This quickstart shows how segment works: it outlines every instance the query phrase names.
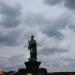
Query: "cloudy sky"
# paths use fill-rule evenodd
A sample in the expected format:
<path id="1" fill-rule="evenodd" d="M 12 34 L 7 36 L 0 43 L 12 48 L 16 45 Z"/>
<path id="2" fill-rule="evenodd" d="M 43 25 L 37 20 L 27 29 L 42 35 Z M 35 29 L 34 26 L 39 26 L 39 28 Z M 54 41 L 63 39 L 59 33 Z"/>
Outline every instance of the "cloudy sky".
<path id="1" fill-rule="evenodd" d="M 18 70 L 18 68 L 26 67 L 24 66 L 24 62 L 28 60 L 29 56 L 29 52 L 27 48 L 28 44 L 28 40 L 32 34 L 34 34 L 38 44 L 38 61 L 41 61 L 42 63 L 40 67 L 44 67 L 47 68 L 48 72 L 59 71 L 75 71 L 75 0 L 0 0 L 0 68 L 1 68 L 5 70 Z"/>

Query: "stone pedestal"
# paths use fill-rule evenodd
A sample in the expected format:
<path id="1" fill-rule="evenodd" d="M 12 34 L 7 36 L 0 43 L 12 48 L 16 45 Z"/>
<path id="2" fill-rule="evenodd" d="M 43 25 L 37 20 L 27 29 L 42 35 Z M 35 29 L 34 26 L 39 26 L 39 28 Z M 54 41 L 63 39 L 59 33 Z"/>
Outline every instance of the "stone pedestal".
<path id="1" fill-rule="evenodd" d="M 18 70 L 19 71 L 14 74 L 16 75 L 47 75 L 47 69 L 43 68 L 39 68 L 39 67 L 41 63 L 42 62 L 31 60 L 27 61 L 29 62 L 24 62 L 24 63 L 26 67 L 27 68 L 21 68 Z"/>
<path id="2" fill-rule="evenodd" d="M 34 61 L 27 61 L 29 62 L 25 62 L 26 68 L 27 73 L 32 73 L 33 75 L 39 73 L 39 67 L 41 63 L 42 62 Z"/>

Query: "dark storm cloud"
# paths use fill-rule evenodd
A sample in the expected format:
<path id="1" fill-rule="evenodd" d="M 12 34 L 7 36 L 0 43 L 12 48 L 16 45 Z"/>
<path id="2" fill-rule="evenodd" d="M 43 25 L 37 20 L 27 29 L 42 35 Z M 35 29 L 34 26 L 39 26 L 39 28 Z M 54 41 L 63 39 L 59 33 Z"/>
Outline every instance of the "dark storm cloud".
<path id="1" fill-rule="evenodd" d="M 75 0 L 64 0 L 64 2 L 65 6 L 71 9 L 75 9 Z"/>
<path id="2" fill-rule="evenodd" d="M 65 28 L 69 21 L 69 20 L 68 16 L 64 15 L 62 15 L 58 18 L 56 20 L 48 19 L 43 15 L 45 14 L 35 14 L 31 13 L 31 14 L 26 15 L 25 20 L 25 24 L 29 26 L 34 28 L 35 27 L 39 27 L 41 29 L 41 33 L 42 32 L 50 37 L 53 37 L 60 40 L 64 38 L 64 36 L 59 30 L 63 28 Z"/>
<path id="3" fill-rule="evenodd" d="M 63 15 L 62 17 L 62 14 L 60 18 L 57 18 L 57 20 L 53 21 L 53 23 L 50 22 L 48 26 L 49 27 L 44 28 L 43 31 L 44 33 L 51 37 L 53 37 L 59 40 L 64 39 L 64 35 L 60 32 L 60 30 L 65 28 L 69 22 L 69 21 L 68 17 L 70 16 L 67 16 Z"/>
<path id="4" fill-rule="evenodd" d="M 45 3 L 52 5 L 54 5 L 58 4 L 63 0 L 45 0 Z"/>
<path id="5" fill-rule="evenodd" d="M 18 43 L 17 42 L 19 41 L 17 41 L 20 35 L 20 33 L 17 27 L 20 23 L 20 13 L 21 15 L 20 10 L 20 6 L 18 5 L 14 6 L 16 5 L 12 6 L 11 6 L 3 2 L 0 2 L 0 45 L 9 45 L 7 46 L 17 45 Z"/>
<path id="6" fill-rule="evenodd" d="M 64 6 L 70 9 L 75 9 L 75 0 L 45 0 L 45 3 L 49 5 L 54 5 L 59 4 L 63 2 Z"/>
<path id="7" fill-rule="evenodd" d="M 62 49 L 56 48 L 46 48 L 45 50 L 45 48 L 41 50 L 37 53 L 40 55 L 40 54 L 47 55 L 51 55 L 55 53 L 63 53 L 69 51 L 65 49 L 60 48 Z"/>
<path id="8" fill-rule="evenodd" d="M 4 3 L 0 3 L 0 14 L 2 17 L 0 23 L 0 25 L 7 27 L 15 27 L 20 24 L 20 10 L 19 6 L 15 5 L 17 6 L 13 7 Z"/>
<path id="9" fill-rule="evenodd" d="M 59 40 L 60 40 L 64 38 L 64 35 L 60 32 L 58 30 L 48 29 L 44 31 L 42 31 L 50 37 L 53 37 Z"/>
<path id="10" fill-rule="evenodd" d="M 69 28 L 75 32 L 75 24 L 71 24 L 70 23 Z"/>
<path id="11" fill-rule="evenodd" d="M 4 32 L 0 33 L 0 45 L 7 45 L 8 46 L 15 45 L 19 44 L 17 42 L 19 36 L 19 32 L 15 30 L 11 30 L 13 31 L 7 31 L 6 35 Z M 5 30 L 5 32 L 6 32 L 6 31 Z"/>

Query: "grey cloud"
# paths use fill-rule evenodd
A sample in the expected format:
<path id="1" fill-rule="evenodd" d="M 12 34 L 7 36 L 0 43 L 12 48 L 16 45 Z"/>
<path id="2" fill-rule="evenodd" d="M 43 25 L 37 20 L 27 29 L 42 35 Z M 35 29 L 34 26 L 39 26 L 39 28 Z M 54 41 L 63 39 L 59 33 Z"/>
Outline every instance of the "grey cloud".
<path id="1" fill-rule="evenodd" d="M 70 63 L 71 68 L 72 67 L 75 67 L 75 63 L 74 65 L 75 61 Z"/>
<path id="2" fill-rule="evenodd" d="M 20 35 L 19 31 L 13 30 L 11 31 L 6 31 L 2 32 L 1 34 L 0 32 L 0 45 L 5 45 L 10 46 L 19 44 L 18 43 L 18 39 Z M 8 33 L 5 34 L 4 32 L 6 32 Z"/>
<path id="3" fill-rule="evenodd" d="M 2 15 L 2 20 L 0 21 L 0 25 L 7 27 L 15 27 L 20 24 L 20 10 L 19 6 L 16 5 L 15 7 L 10 6 L 4 3 L 0 3 L 0 8 L 1 6 L 0 11 L 0 15 Z"/>
<path id="4" fill-rule="evenodd" d="M 53 22 L 51 26 L 50 25 L 45 29 L 42 31 L 45 33 L 49 36 L 52 37 L 54 37 L 59 40 L 64 39 L 64 35 L 60 32 L 60 30 L 65 28 L 69 22 L 69 20 L 67 16 L 65 17 L 61 17 L 57 19 L 57 20 Z M 63 16 L 65 16 L 64 14 Z"/>
<path id="5" fill-rule="evenodd" d="M 24 54 L 18 54 L 20 55 L 15 55 L 10 57 L 8 60 L 11 64 L 11 67 L 8 67 L 8 70 L 18 70 L 20 68 L 25 68 L 24 62 L 26 61 L 25 58 Z"/>
<path id="6" fill-rule="evenodd" d="M 60 32 L 60 30 L 65 28 L 69 22 L 69 21 L 68 17 L 70 16 L 67 16 L 63 15 L 62 17 L 62 14 L 60 18 L 56 18 L 58 19 L 52 22 L 51 24 L 51 22 L 46 26 L 48 27 L 43 26 L 46 27 L 41 31 L 44 31 L 42 32 L 46 34 L 50 37 L 53 37 L 59 40 L 64 39 L 64 35 Z M 65 16 L 65 17 L 64 18 L 64 16 Z"/>
<path id="7" fill-rule="evenodd" d="M 47 55 L 51 55 L 55 53 L 62 53 L 67 52 L 69 51 L 65 49 L 53 48 L 44 48 L 38 52 L 39 56 L 40 54 Z"/>
<path id="8" fill-rule="evenodd" d="M 75 9 L 75 0 L 45 0 L 45 3 L 49 5 L 54 5 L 58 4 L 63 3 L 64 6 L 70 9 Z"/>
<path id="9" fill-rule="evenodd" d="M 75 0 L 64 0 L 64 5 L 69 8 L 71 9 L 75 9 Z"/>
<path id="10" fill-rule="evenodd" d="M 8 64 L 8 57 L 2 57 L 1 55 L 0 60 L 0 68 L 4 69 L 5 68 L 11 64 Z M 7 64 L 7 65 L 6 66 L 6 64 Z"/>
<path id="11" fill-rule="evenodd" d="M 46 18 L 44 14 L 40 14 L 40 16 L 38 12 L 38 14 L 33 13 L 35 14 L 32 13 L 27 15 L 26 14 L 25 23 L 25 24 L 33 28 L 36 27 L 40 28 L 41 32 L 42 32 L 50 37 L 53 37 L 59 40 L 64 38 L 64 36 L 59 30 L 66 27 L 66 26 L 69 22 L 69 17 L 68 19 L 69 16 L 62 15 L 58 18 L 56 20 L 48 19 Z"/>
<path id="12" fill-rule="evenodd" d="M 19 13 L 19 9 L 14 7 L 10 7 L 10 6 L 4 4 L 4 5 L 1 5 L 2 8 L 1 8 L 1 12 L 0 13 L 1 13 L 1 15 L 4 15 L 4 18 L 3 19 L 5 20 L 1 22 L 2 26 L 5 26 L 3 28 L 6 28 L 7 27 L 7 29 L 5 30 L 4 29 L 0 32 L 0 47 L 1 45 L 7 45 L 7 46 L 17 45 L 19 40 L 18 39 L 20 38 L 20 34 L 22 34 L 23 38 L 21 40 L 24 41 L 25 38 L 25 42 L 23 42 L 27 44 L 26 40 L 28 40 L 29 39 L 29 35 L 31 35 L 32 32 L 34 32 L 34 31 L 36 28 L 39 28 L 37 29 L 37 32 L 41 32 L 41 34 L 46 34 L 50 40 L 50 38 L 55 38 L 55 40 L 58 39 L 57 41 L 59 45 L 59 47 L 62 45 L 60 43 L 61 43 L 61 39 L 64 39 L 64 34 L 61 33 L 61 31 L 60 31 L 62 28 L 65 28 L 66 26 L 70 21 L 69 20 L 70 17 L 69 16 L 66 16 L 68 13 L 67 14 L 65 13 L 66 15 L 61 15 L 59 14 L 57 18 L 55 17 L 55 14 L 52 14 L 54 18 L 54 19 L 52 17 L 50 18 L 45 17 L 45 14 L 42 14 L 42 13 L 38 13 L 39 14 L 31 13 L 29 14 L 29 13 L 27 13 L 24 20 L 25 24 L 23 25 L 21 23 L 20 28 L 24 28 L 25 31 L 24 32 L 25 32 L 25 35 L 23 35 L 24 33 L 20 33 L 20 31 L 18 31 L 16 26 L 18 25 L 20 20 L 15 19 L 18 18 L 18 17 L 20 14 L 18 14 Z M 65 62 L 65 61 L 68 61 L 69 62 L 69 61 L 72 61 L 70 59 L 63 59 L 63 61 L 62 62 L 59 62 L 59 61 L 62 61 L 59 59 L 61 55 L 63 55 L 63 54 L 68 52 L 68 50 L 62 49 L 61 48 L 59 49 L 59 48 L 43 48 L 43 49 L 38 51 L 39 52 L 38 55 L 43 55 L 43 58 L 44 56 L 50 56 L 51 55 L 51 56 L 54 56 L 52 59 L 54 59 L 53 61 L 52 60 L 48 62 L 48 60 L 50 60 L 49 57 L 48 57 L 48 60 L 47 60 L 47 58 L 45 59 L 45 58 L 42 60 L 40 56 L 40 58 L 42 62 L 43 60 L 46 61 L 49 65 L 47 68 L 49 68 L 50 67 L 50 64 L 52 65 L 53 68 L 55 66 L 55 67 L 60 67 L 61 66 L 60 64 Z M 20 67 L 24 67 L 24 65 L 21 64 L 24 64 L 24 58 L 23 55 L 16 55 L 16 56 L 13 55 L 13 56 L 11 56 L 8 60 L 9 63 L 12 63 L 10 65 L 12 65 L 12 67 L 8 67 L 9 70 L 11 68 L 12 69 L 12 68 L 15 69 Z M 0 62 L 0 66 L 5 68 L 5 65 L 7 66 L 7 64 L 3 63 L 4 61 L 3 62 Z M 55 3 L 52 2 L 52 5 L 57 4 L 61 2 L 59 0 L 55 0 Z M 57 55 L 58 58 L 58 60 L 53 58 L 55 58 L 55 54 Z M 12 29 L 12 27 L 16 27 L 15 30 L 13 29 L 13 30 L 11 30 Z M 10 29 L 10 31 L 7 31 L 8 30 L 8 27 L 11 27 Z M 45 43 L 43 43 L 41 41 L 42 45 L 46 46 L 44 45 Z M 46 38 L 43 39 L 43 42 Z M 2 66 L 1 66 L 1 63 L 3 63 Z M 16 64 L 13 66 L 12 64 Z M 43 37 L 42 35 L 39 36 Z M 25 49 L 27 46 L 25 46 Z M 13 49 L 14 47 L 11 47 Z M 11 17 L 13 18 L 11 19 Z M 64 40 L 62 40 L 64 42 Z M 51 63 L 49 63 L 49 62 L 51 62 Z M 60 54 L 58 55 L 58 54 Z M 65 57 L 66 58 L 66 56 Z M 49 0 L 50 1 L 50 0 Z M 53 1 L 53 0 L 52 1 Z M 64 16 L 65 16 L 65 17 Z M 6 18 L 7 18 L 7 19 Z M 67 37 L 68 38 L 68 37 Z M 50 42 L 50 41 L 49 42 Z M 51 41 L 52 42 L 52 41 Z M 20 43 L 21 43 L 21 42 Z M 16 51 L 17 52 L 17 51 Z M 72 51 L 71 51 L 72 52 Z M 52 61 L 52 62 L 51 61 Z M 22 62 L 23 62 L 23 63 Z M 52 64 L 51 64 L 52 63 Z M 5 64 L 5 65 L 4 65 Z M 9 65 L 9 64 L 8 64 Z"/>
<path id="13" fill-rule="evenodd" d="M 35 27 L 36 26 L 40 26 L 44 27 L 44 25 L 47 25 L 51 22 L 49 20 L 45 19 L 45 18 L 44 14 L 38 13 L 39 14 L 31 13 L 27 13 L 25 17 L 25 24 L 26 24 L 33 27 L 34 26 Z"/>
<path id="14" fill-rule="evenodd" d="M 4 66 L 3 70 L 8 72 L 9 71 L 16 71 L 17 72 L 20 68 L 24 68 L 25 70 L 25 65 L 23 64 L 21 65 L 17 65 L 9 67 L 7 67 L 5 68 Z"/>
<path id="15" fill-rule="evenodd" d="M 75 24 L 71 24 L 70 23 L 69 28 L 75 32 Z"/>
<path id="16" fill-rule="evenodd" d="M 23 55 L 15 55 L 17 56 L 5 57 L 0 57 L 0 68 L 6 71 L 15 70 L 16 71 L 20 68 L 25 68 L 24 61 L 26 60 L 22 61 L 19 61 L 23 59 L 23 57 L 22 59 Z M 21 64 L 18 64 L 19 63 Z"/>
<path id="17" fill-rule="evenodd" d="M 45 0 L 46 5 L 47 4 L 54 5 L 58 4 L 63 0 Z"/>
<path id="18" fill-rule="evenodd" d="M 24 54 L 20 54 L 20 55 L 11 56 L 9 59 L 9 60 L 13 65 L 13 63 L 16 64 L 20 63 L 21 64 L 25 61 L 24 58 Z"/>
<path id="19" fill-rule="evenodd" d="M 64 35 L 60 32 L 56 30 L 50 29 L 46 29 L 48 30 L 45 30 L 42 32 L 46 34 L 50 37 L 54 37 L 56 39 L 60 40 L 64 38 Z"/>

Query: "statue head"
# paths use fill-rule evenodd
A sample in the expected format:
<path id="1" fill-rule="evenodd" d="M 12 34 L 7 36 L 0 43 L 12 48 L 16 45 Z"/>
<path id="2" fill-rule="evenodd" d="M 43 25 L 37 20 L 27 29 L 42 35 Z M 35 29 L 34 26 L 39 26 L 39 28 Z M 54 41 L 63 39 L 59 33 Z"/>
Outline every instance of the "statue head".
<path id="1" fill-rule="evenodd" d="M 31 35 L 31 39 L 35 38 L 34 37 L 34 35 Z"/>

